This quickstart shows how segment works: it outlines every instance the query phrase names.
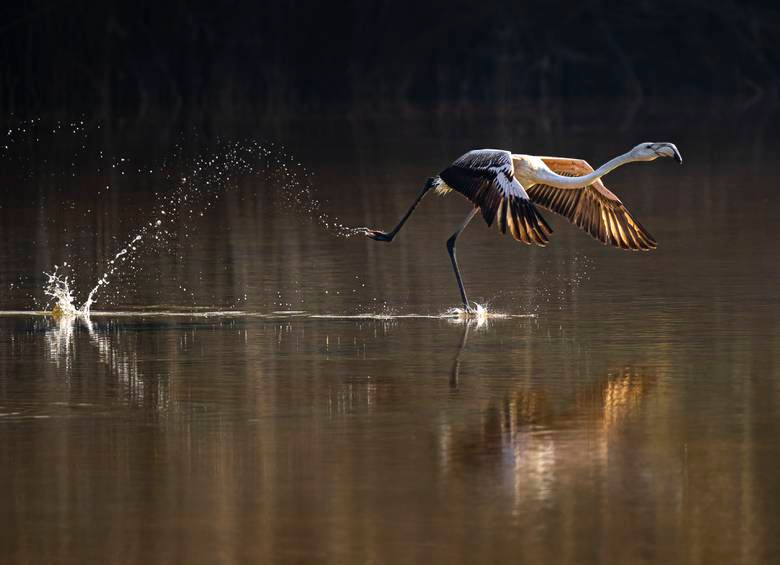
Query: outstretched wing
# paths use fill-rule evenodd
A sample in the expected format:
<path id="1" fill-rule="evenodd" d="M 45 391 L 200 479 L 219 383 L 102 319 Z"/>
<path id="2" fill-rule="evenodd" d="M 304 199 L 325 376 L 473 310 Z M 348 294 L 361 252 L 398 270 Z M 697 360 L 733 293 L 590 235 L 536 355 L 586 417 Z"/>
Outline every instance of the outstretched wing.
<path id="1" fill-rule="evenodd" d="M 529 244 L 546 245 L 552 230 L 531 202 L 527 193 L 515 178 L 511 154 L 506 151 L 485 149 L 470 151 L 459 158 L 449 167 L 440 173 L 440 177 L 448 187 L 459 192 L 479 207 L 486 222 L 490 226 L 495 220 L 502 234 L 508 230 L 516 240 Z"/>
<path id="2" fill-rule="evenodd" d="M 562 189 L 543 184 L 534 185 L 527 191 L 531 201 L 563 216 L 603 243 L 630 250 L 651 250 L 657 247 L 656 240 L 631 214 L 616 195 L 607 189 L 601 181 L 597 180 L 587 187 L 575 189 Z M 580 176 L 590 173 L 593 169 L 587 162 L 577 159 L 550 157 L 541 157 L 545 164 L 555 173 L 568 176 Z"/>

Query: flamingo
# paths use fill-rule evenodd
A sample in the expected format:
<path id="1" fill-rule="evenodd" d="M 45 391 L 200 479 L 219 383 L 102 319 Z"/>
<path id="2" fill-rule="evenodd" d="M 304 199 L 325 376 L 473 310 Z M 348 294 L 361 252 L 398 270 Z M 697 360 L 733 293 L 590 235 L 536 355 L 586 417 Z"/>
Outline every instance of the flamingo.
<path id="1" fill-rule="evenodd" d="M 389 232 L 363 227 L 359 232 L 376 241 L 389 242 L 393 240 L 425 195 L 432 189 L 441 195 L 457 190 L 474 206 L 446 243 L 465 312 L 472 315 L 475 311 L 469 304 L 456 257 L 456 240 L 479 211 L 489 227 L 495 222 L 503 235 L 509 230 L 515 240 L 531 245 L 546 246 L 553 231 L 535 206 L 558 213 L 602 243 L 629 250 L 648 251 L 656 248 L 657 241 L 633 216 L 617 196 L 605 187 L 600 178 L 626 163 L 649 161 L 662 157 L 674 158 L 681 165 L 682 158 L 676 146 L 668 142 L 642 142 L 629 151 L 610 160 L 595 170 L 583 159 L 515 154 L 505 150 L 483 149 L 469 151 L 457 159 L 437 176 L 428 179 L 421 192 L 395 227 Z"/>

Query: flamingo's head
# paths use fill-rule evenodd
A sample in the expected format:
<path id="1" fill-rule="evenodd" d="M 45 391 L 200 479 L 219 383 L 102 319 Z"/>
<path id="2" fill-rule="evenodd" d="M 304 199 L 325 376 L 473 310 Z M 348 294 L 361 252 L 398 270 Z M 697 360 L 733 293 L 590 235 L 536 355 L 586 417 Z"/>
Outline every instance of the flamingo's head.
<path id="1" fill-rule="evenodd" d="M 651 161 L 661 157 L 670 157 L 675 159 L 678 163 L 682 164 L 682 158 L 677 148 L 673 143 L 667 142 L 643 142 L 632 149 L 630 153 L 635 160 L 644 161 Z"/>

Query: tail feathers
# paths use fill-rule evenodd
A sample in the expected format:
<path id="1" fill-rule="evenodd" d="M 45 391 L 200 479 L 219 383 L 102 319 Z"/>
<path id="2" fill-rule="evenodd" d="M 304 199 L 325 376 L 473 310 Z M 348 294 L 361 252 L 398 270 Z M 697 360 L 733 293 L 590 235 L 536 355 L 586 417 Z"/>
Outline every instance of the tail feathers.
<path id="1" fill-rule="evenodd" d="M 436 177 L 431 177 L 427 179 L 425 187 L 427 189 L 435 188 L 443 183 L 442 179 L 438 176 L 434 176 Z"/>
<path id="2" fill-rule="evenodd" d="M 440 195 L 444 195 L 454 190 L 449 186 L 438 176 L 429 178 L 426 184 L 426 189 L 434 188 L 436 193 Z"/>
<path id="3" fill-rule="evenodd" d="M 553 230 L 529 200 L 510 196 L 501 199 L 496 216 L 498 228 L 504 235 L 508 229 L 514 239 L 527 244 L 546 245 Z"/>

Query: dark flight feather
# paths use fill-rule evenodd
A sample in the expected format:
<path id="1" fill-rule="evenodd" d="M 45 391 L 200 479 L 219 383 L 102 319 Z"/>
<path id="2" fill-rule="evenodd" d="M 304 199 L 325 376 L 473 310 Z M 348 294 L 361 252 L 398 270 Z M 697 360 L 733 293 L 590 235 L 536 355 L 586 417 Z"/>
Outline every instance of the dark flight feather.
<path id="1" fill-rule="evenodd" d="M 528 194 L 514 177 L 511 154 L 506 151 L 485 149 L 470 151 L 457 159 L 454 163 L 439 174 L 440 178 L 450 188 L 462 194 L 479 208 L 488 226 L 496 222 L 499 230 L 505 234 L 508 229 L 514 239 L 529 244 L 546 245 L 552 230 L 530 200 Z"/>

